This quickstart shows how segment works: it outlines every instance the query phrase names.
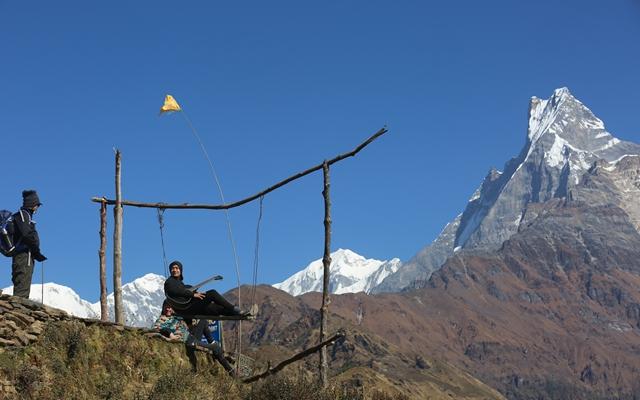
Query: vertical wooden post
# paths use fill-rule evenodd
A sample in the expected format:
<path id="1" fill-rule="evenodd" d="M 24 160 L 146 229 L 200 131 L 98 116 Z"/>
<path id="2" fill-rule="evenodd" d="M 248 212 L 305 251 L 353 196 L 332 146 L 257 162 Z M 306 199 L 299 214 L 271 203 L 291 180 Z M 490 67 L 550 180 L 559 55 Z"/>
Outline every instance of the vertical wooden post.
<path id="1" fill-rule="evenodd" d="M 325 230 L 324 250 L 323 261 L 323 289 L 320 323 L 320 343 L 324 341 L 327 329 L 328 306 L 330 301 L 328 293 L 330 277 L 330 268 L 331 258 L 330 254 L 331 232 L 331 223 L 330 208 L 331 206 L 330 197 L 329 165 L 325 159 L 323 164 L 324 186 L 323 194 L 324 198 L 325 212 L 324 224 Z M 327 374 L 328 366 L 326 346 L 323 346 L 320 351 L 320 379 L 322 387 L 326 387 L 328 383 Z"/>
<path id="2" fill-rule="evenodd" d="M 121 155 L 120 151 L 116 149 L 116 166 L 115 175 L 116 197 L 114 209 L 114 296 L 114 308 L 115 324 L 124 325 L 124 313 L 122 301 L 121 273 L 122 267 L 122 220 L 121 187 Z"/>
<path id="3" fill-rule="evenodd" d="M 107 294 L 106 271 L 106 247 L 107 241 L 106 237 L 107 219 L 107 203 L 102 201 L 100 211 L 100 229 L 99 233 L 100 237 L 99 262 L 100 288 L 100 305 L 101 315 L 100 317 L 103 322 L 108 320 Z"/>

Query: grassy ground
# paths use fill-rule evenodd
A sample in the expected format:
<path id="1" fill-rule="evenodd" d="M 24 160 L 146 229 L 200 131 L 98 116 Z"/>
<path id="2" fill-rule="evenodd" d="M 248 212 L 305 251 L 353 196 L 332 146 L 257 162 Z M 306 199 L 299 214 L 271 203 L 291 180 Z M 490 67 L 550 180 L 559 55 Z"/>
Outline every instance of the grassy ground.
<path id="1" fill-rule="evenodd" d="M 214 398 L 233 400 L 359 400 L 365 397 L 359 390 L 343 387 L 320 388 L 314 381 L 302 377 L 290 378 L 280 375 L 252 385 L 245 385 L 229 377 L 206 353 L 198 352 L 189 354 L 184 345 L 166 342 L 160 339 L 147 337 L 135 331 L 119 331 L 113 328 L 101 326 L 89 326 L 77 321 L 66 321 L 49 323 L 38 342 L 27 347 L 14 349 L 4 349 L 0 354 L 0 382 L 4 384 L 0 399 L 36 399 L 43 400 L 76 399 L 168 400 Z M 380 392 L 373 391 L 367 394 L 365 399 L 384 400 L 393 398 Z"/>

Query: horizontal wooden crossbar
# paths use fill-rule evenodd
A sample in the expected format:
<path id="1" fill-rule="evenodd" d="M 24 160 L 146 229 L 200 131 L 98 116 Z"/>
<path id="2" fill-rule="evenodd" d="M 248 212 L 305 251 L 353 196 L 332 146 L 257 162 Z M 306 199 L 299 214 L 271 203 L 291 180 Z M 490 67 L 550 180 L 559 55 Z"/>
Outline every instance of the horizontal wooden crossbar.
<path id="1" fill-rule="evenodd" d="M 187 203 L 175 204 L 171 204 L 159 202 L 151 203 L 123 200 L 119 203 L 123 206 L 129 206 L 145 208 L 168 209 L 199 209 L 222 210 L 234 208 L 257 199 L 286 184 L 323 168 L 324 162 L 315 166 L 291 176 L 254 195 L 232 203 L 214 205 L 212 204 L 191 204 Z M 358 152 L 380 136 L 387 132 L 386 128 L 381 129 L 351 151 L 337 156 L 330 160 L 326 161 L 328 165 L 335 163 L 349 157 L 355 156 Z M 111 205 L 115 205 L 117 201 L 103 197 L 93 197 L 90 201 Z"/>

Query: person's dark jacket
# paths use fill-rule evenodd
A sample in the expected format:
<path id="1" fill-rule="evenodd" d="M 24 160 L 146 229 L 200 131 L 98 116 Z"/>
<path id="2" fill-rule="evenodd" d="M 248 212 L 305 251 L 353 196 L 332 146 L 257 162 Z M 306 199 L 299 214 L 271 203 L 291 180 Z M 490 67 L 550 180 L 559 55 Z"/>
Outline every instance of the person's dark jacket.
<path id="1" fill-rule="evenodd" d="M 43 261 L 47 258 L 40 252 L 40 243 L 39 236 L 32 218 L 33 210 L 22 208 L 18 212 L 14 214 L 13 219 L 14 228 L 13 235 L 14 243 L 16 243 L 16 250 L 15 254 L 27 253 L 30 252 L 33 258 L 37 261 Z"/>
<path id="2" fill-rule="evenodd" d="M 187 286 L 179 279 L 171 276 L 164 282 L 164 288 L 165 296 L 169 298 L 177 299 L 184 298 L 188 299 L 193 297 L 193 291 L 189 290 Z"/>

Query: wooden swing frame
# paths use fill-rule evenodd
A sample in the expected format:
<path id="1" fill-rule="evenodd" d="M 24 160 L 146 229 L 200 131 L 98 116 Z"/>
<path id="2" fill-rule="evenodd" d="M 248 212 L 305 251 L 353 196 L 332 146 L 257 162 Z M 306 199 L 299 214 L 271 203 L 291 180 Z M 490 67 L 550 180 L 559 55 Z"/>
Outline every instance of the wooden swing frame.
<path id="1" fill-rule="evenodd" d="M 114 286 L 114 312 L 116 324 L 124 325 L 124 311 L 122 301 L 121 280 L 122 258 L 121 239 L 123 206 L 146 208 L 153 208 L 161 210 L 172 209 L 193 209 L 226 210 L 240 206 L 260 198 L 273 191 L 289 183 L 318 170 L 323 169 L 324 227 L 323 281 L 322 304 L 320 310 L 320 331 L 319 344 L 313 347 L 313 352 L 320 350 L 320 363 L 319 368 L 321 385 L 326 386 L 328 365 L 327 360 L 326 346 L 336 340 L 335 336 L 325 341 L 327 323 L 329 299 L 328 295 L 330 272 L 331 214 L 329 167 L 333 164 L 355 155 L 372 142 L 387 132 L 387 127 L 383 127 L 351 151 L 337 156 L 291 176 L 251 196 L 231 203 L 219 204 L 192 204 L 188 203 L 170 204 L 159 202 L 151 203 L 125 200 L 121 199 L 121 154 L 119 150 L 115 150 L 115 181 L 116 199 L 110 199 L 103 197 L 93 197 L 91 201 L 100 204 L 100 247 L 99 252 L 101 320 L 107 322 L 106 275 L 106 209 L 108 204 L 114 206 L 114 258 L 113 262 Z M 212 320 L 240 320 L 236 317 L 217 316 L 200 316 Z M 267 371 L 267 375 L 284 367 L 283 362 L 275 368 Z M 311 353 L 304 351 L 293 358 L 299 359 L 300 354 L 305 353 L 301 358 Z"/>

